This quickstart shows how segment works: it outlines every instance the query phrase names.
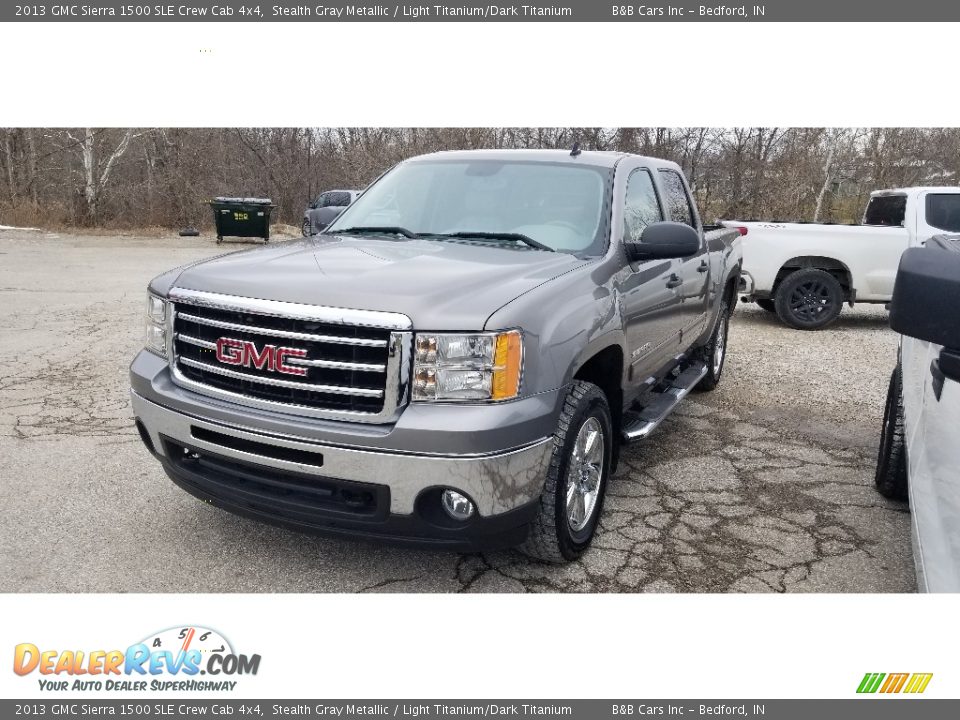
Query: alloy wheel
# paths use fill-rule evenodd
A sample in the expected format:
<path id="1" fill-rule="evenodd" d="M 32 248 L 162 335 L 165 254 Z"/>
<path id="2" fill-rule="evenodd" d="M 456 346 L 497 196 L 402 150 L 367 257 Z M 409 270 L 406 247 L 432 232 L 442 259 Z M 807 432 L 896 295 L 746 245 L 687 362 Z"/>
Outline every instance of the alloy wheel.
<path id="1" fill-rule="evenodd" d="M 592 518 L 597 506 L 603 469 L 605 440 L 601 423 L 594 417 L 589 417 L 581 427 L 572 448 L 567 478 L 566 495 L 566 509 L 567 521 L 571 530 L 576 533 L 586 528 Z"/>
<path id="2" fill-rule="evenodd" d="M 793 316 L 805 322 L 813 322 L 832 311 L 834 306 L 834 300 L 831 288 L 819 280 L 814 279 L 797 285 L 791 292 L 789 302 L 789 310 Z"/>
<path id="3" fill-rule="evenodd" d="M 714 343 L 712 365 L 712 370 L 715 377 L 718 377 L 721 371 L 724 360 L 728 328 L 728 324 L 726 318 L 721 318 L 717 331 L 717 335 Z"/>

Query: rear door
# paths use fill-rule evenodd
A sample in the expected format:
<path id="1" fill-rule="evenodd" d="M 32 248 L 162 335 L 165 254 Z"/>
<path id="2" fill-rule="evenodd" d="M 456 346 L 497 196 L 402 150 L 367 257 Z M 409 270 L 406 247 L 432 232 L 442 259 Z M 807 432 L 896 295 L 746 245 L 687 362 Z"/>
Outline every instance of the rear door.
<path id="1" fill-rule="evenodd" d="M 908 476 L 911 509 L 913 517 L 918 569 L 926 584 L 925 590 L 936 592 L 960 592 L 960 446 L 957 442 L 957 430 L 960 426 L 960 382 L 934 374 L 933 364 L 938 358 L 942 347 L 904 337 L 902 350 L 905 412 L 908 449 Z"/>
<path id="2" fill-rule="evenodd" d="M 662 168 L 659 172 L 664 191 L 665 201 L 671 220 L 689 225 L 697 231 L 701 238 L 701 244 L 698 253 L 691 257 L 678 261 L 677 274 L 681 282 L 677 289 L 681 305 L 679 318 L 681 323 L 680 334 L 682 344 L 684 335 L 689 339 L 697 337 L 705 329 L 707 314 L 709 275 L 709 264 L 701 226 L 684 179 L 676 170 Z"/>
<path id="3" fill-rule="evenodd" d="M 679 351 L 680 298 L 677 292 L 679 261 L 667 259 L 628 263 L 621 274 L 620 288 L 625 322 L 625 331 L 632 377 L 641 383 Z M 628 238 L 638 243 L 645 227 L 666 218 L 652 170 L 638 166 L 629 173 L 625 190 L 621 243 Z"/>

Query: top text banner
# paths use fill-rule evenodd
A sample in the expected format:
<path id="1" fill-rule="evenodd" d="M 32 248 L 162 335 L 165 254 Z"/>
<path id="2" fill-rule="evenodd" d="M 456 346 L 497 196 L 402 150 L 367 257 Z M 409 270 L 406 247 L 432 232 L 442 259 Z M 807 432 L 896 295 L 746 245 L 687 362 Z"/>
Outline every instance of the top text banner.
<path id="1" fill-rule="evenodd" d="M 897 0 L 774 0 L 766 2 L 734 4 L 679 2 L 653 2 L 641 4 L 628 4 L 591 0 L 569 0 L 562 4 L 513 4 L 491 5 L 476 3 L 410 4 L 406 3 L 282 2 L 259 3 L 255 1 L 194 2 L 169 4 L 147 3 L 130 3 L 119 0 L 74 4 L 42 1 L 28 4 L 4 3 L 0 7 L 0 22 L 97 22 L 152 21 L 185 22 L 270 22 L 293 21 L 336 22 L 422 22 L 441 21 L 492 22 L 593 22 L 604 21 L 627 22 L 674 21 L 703 22 L 859 22 L 960 21 L 960 4 L 941 0 L 914 0 L 908 4 Z"/>

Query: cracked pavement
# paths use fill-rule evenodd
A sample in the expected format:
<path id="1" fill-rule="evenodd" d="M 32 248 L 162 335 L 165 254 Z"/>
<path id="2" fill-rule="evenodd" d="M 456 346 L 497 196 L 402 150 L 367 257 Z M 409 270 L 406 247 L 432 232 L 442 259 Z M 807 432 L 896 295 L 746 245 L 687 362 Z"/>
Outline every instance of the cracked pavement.
<path id="1" fill-rule="evenodd" d="M 648 441 L 625 448 L 620 467 L 610 482 L 601 528 L 591 549 L 581 561 L 560 567 L 532 562 L 515 551 L 461 555 L 304 536 L 236 517 L 201 502 L 174 487 L 142 446 L 130 420 L 127 366 L 142 344 L 144 297 L 148 279 L 168 268 L 234 248 L 215 246 L 210 238 L 92 236 L 0 230 L 0 346 L 6 349 L 0 362 L 0 592 L 404 592 L 912 592 L 915 588 L 906 505 L 882 499 L 871 486 L 887 379 L 895 361 L 896 336 L 887 327 L 883 307 L 847 308 L 831 329 L 811 333 L 791 330 L 755 305 L 739 306 L 731 326 L 728 362 L 723 380 L 715 392 L 691 395 Z"/>

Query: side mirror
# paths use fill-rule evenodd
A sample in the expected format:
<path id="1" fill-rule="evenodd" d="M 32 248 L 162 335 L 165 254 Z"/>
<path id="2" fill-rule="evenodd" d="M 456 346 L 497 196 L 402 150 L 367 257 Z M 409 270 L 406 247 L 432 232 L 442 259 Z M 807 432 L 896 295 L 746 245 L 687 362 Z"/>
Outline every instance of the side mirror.
<path id="1" fill-rule="evenodd" d="M 960 252 L 945 249 L 935 239 L 929 246 L 909 248 L 901 257 L 890 308 L 890 327 L 898 333 L 943 347 L 938 357 L 932 361 L 930 371 L 933 377 L 932 386 L 938 401 L 946 378 L 960 383 L 960 314 L 957 310 L 960 306 Z"/>
<path id="2" fill-rule="evenodd" d="M 698 231 L 686 224 L 675 222 L 664 221 L 648 225 L 643 231 L 639 242 L 629 241 L 625 243 L 628 255 L 632 261 L 659 259 L 683 258 L 691 256 L 698 252 L 701 246 L 701 239 Z"/>
<path id="3" fill-rule="evenodd" d="M 904 335 L 953 349 L 960 349 L 960 252 L 947 250 L 932 244 L 925 247 L 910 248 L 902 255 L 894 286 L 889 319 L 891 328 Z"/>

